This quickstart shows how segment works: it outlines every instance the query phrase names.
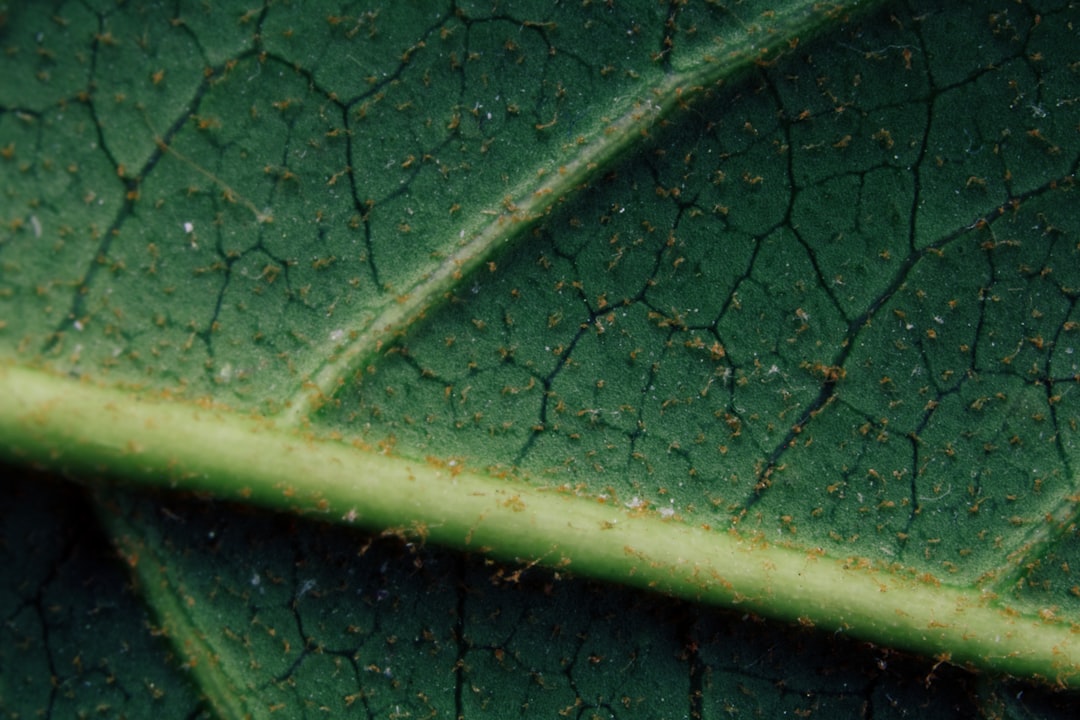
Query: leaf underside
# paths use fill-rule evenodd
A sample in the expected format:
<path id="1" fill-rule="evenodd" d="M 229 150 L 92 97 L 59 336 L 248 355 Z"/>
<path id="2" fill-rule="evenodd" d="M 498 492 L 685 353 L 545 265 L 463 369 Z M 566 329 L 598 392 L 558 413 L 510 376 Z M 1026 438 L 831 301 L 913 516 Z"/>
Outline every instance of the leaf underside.
<path id="1" fill-rule="evenodd" d="M 63 717 L 85 707 L 131 715 L 295 716 L 352 709 L 377 717 L 537 714 L 707 717 L 740 711 L 934 715 L 1059 714 L 1067 699 L 1027 688 L 1027 697 L 994 669 L 1075 686 L 1079 665 L 1071 629 L 1080 623 L 1077 499 L 1080 106 L 1076 9 L 1068 3 L 954 7 L 404 5 L 331 14 L 288 4 L 243 9 L 86 4 L 9 8 L 0 23 L 0 371 L 17 400 L 0 401 L 9 461 L 69 470 L 97 489 L 61 490 L 37 475 L 14 486 L 1 526 L 10 570 L 3 606 L 0 707 Z M 808 558 L 880 579 L 882 608 L 905 599 L 950 604 L 950 613 L 1000 612 L 1003 633 L 1048 635 L 1044 658 L 1028 667 L 885 617 L 868 633 L 879 648 L 845 639 L 855 579 L 815 595 L 788 578 L 745 602 L 753 613 L 725 613 L 566 575 L 619 578 L 603 569 L 605 555 L 644 559 L 621 580 L 695 598 L 710 591 L 676 586 L 679 548 L 657 538 L 693 538 L 685 557 L 720 555 L 725 542 Z M 462 502 L 496 478 L 490 519 L 506 515 L 522 544 L 418 521 L 458 507 L 418 488 L 460 482 Z M 219 499 L 248 499 L 318 516 L 318 521 L 111 488 L 99 476 L 154 477 Z M 70 579 L 119 572 L 100 569 L 100 550 L 73 515 L 99 518 L 106 540 L 117 547 L 153 620 L 127 594 Z M 573 559 L 557 537 L 533 532 L 548 497 L 573 518 L 608 516 L 583 536 L 601 560 Z M 86 617 L 122 622 L 121 636 L 104 634 L 100 646 L 76 631 Z M 148 411 L 121 442 L 96 420 Z M 428 538 L 532 565 L 507 565 L 431 547 Z M 24 406 L 18 393 L 38 375 L 53 400 Z M 381 539 L 320 523 L 358 521 L 389 529 Z M 310 452 L 310 470 L 281 481 L 276 472 Z M 976 679 L 937 661 L 974 663 L 992 673 Z M 880 644 L 937 655 L 928 663 L 910 659 Z M 757 614 L 774 614 L 807 628 L 758 623 Z M 704 585 L 722 585 L 737 570 L 720 568 Z M 148 635 L 146 624 L 168 637 L 170 651 Z"/>

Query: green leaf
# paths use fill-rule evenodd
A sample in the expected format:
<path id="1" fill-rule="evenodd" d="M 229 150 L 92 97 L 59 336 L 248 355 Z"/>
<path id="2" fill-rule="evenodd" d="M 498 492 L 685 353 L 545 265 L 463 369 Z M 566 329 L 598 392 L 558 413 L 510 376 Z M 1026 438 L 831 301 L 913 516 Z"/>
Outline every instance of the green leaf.
<path id="1" fill-rule="evenodd" d="M 50 505 L 34 480 L 17 486 L 3 522 L 13 590 L 4 601 L 11 650 L 0 655 L 4 683 L 0 703 L 15 713 L 159 713 L 168 704 L 227 717 L 337 713 L 358 705 L 370 716 L 616 714 L 699 718 L 733 711 L 903 714 L 913 705 L 992 717 L 1059 712 L 1063 699 L 1009 679 L 1075 688 L 1080 672 L 1076 518 L 1080 265 L 1074 179 L 1080 147 L 1074 8 L 1068 4 L 936 7 L 641 3 L 565 7 L 414 4 L 331 14 L 285 4 L 257 8 L 11 7 L 3 17 L 0 153 L 6 227 L 0 239 L 0 447 L 11 462 L 60 470 L 93 488 L 82 514 L 98 518 L 154 618 L 151 634 L 131 609 L 121 645 L 153 649 L 155 633 L 171 643 L 145 670 L 103 636 L 74 657 L 57 637 L 48 599 L 83 572 L 67 518 L 83 497 Z M 197 492 L 215 503 L 132 491 L 132 482 Z M 75 597 L 63 612 L 97 618 L 101 601 Z M 312 516 L 301 520 L 251 511 L 248 503 Z M 40 551 L 31 526 L 60 538 Z M 323 522 L 381 530 L 386 540 Z M 107 688 L 83 691 L 88 671 Z M 976 680 L 949 664 L 985 670 Z"/>

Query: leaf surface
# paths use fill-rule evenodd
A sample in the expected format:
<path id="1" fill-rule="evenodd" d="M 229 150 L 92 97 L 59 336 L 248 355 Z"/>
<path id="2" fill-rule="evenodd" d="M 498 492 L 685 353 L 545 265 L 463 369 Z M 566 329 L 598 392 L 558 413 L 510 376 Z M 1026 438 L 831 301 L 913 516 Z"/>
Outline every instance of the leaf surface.
<path id="1" fill-rule="evenodd" d="M 708 716 L 748 679 L 785 683 L 783 664 L 755 670 L 776 644 L 813 646 L 789 678 L 819 701 L 859 686 L 861 702 L 918 695 L 913 683 L 879 667 L 869 681 L 825 680 L 812 671 L 829 642 L 777 629 L 761 630 L 626 592 L 617 603 L 583 581 L 555 580 L 565 570 L 718 602 L 987 668 L 1074 685 L 1079 662 L 1070 632 L 1080 614 L 1070 562 L 1076 560 L 1078 267 L 1075 191 L 1079 91 L 1072 6 L 831 8 L 648 4 L 560 8 L 416 5 L 326 15 L 283 4 L 257 8 L 13 8 L 1 28 L 10 70 L 0 92 L 6 231 L 0 244 L 5 453 L 17 461 L 160 482 L 392 530 L 406 545 L 380 542 L 354 565 L 342 551 L 348 536 L 305 521 L 275 542 L 272 519 L 188 504 L 180 515 L 111 489 L 96 491 L 98 513 L 208 706 L 225 717 L 363 706 L 369 715 L 511 713 L 515 707 Z M 418 547 L 428 540 L 556 566 L 558 572 L 505 568 Z M 973 692 L 976 712 L 1005 713 L 1007 685 L 993 682 Z M 728 658 L 714 647 L 727 632 L 741 649 Z M 632 635 L 612 615 L 629 604 Z M 838 663 L 839 678 L 865 672 Z"/>

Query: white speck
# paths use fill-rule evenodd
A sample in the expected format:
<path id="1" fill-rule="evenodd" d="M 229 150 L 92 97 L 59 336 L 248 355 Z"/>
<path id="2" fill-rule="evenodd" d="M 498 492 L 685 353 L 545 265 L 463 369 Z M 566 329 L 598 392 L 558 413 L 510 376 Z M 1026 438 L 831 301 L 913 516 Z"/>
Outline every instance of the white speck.
<path id="1" fill-rule="evenodd" d="M 334 342 L 338 342 L 342 340 L 345 334 L 343 329 L 334 329 L 330 334 L 330 339 Z"/>
<path id="2" fill-rule="evenodd" d="M 257 587 L 261 584 L 261 579 L 257 573 L 254 573 L 251 578 L 250 583 L 253 587 Z"/>
<path id="3" fill-rule="evenodd" d="M 189 234 L 194 231 L 194 225 L 191 221 L 187 221 L 183 223 L 183 228 L 185 232 Z"/>
<path id="4" fill-rule="evenodd" d="M 40 220 L 34 215 L 29 216 L 29 221 L 34 233 L 36 239 L 42 237 L 42 228 Z"/>
<path id="5" fill-rule="evenodd" d="M 73 327 L 78 331 L 80 331 L 84 330 L 84 326 L 82 322 L 79 320 L 75 320 L 73 323 Z"/>
<path id="6" fill-rule="evenodd" d="M 629 502 L 625 503 L 625 507 L 632 509 L 637 509 L 641 508 L 646 505 L 645 501 L 641 500 L 638 496 L 633 496 Z"/>
<path id="7" fill-rule="evenodd" d="M 306 579 L 301 585 L 297 593 L 296 598 L 298 599 L 302 597 L 316 586 L 316 580 L 312 579 Z"/>

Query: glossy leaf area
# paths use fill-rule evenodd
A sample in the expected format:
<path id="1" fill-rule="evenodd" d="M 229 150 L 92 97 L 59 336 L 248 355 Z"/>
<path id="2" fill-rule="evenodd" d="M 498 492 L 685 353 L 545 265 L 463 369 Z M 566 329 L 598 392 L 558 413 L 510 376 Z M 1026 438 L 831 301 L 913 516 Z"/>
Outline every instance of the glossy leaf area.
<path id="1" fill-rule="evenodd" d="M 0 171 L 4 175 L 0 291 L 0 431 L 8 460 L 63 470 L 94 486 L 86 511 L 44 499 L 41 478 L 15 486 L 3 523 L 12 581 L 5 584 L 0 704 L 22 714 L 159 713 L 166 703 L 228 717 L 364 712 L 372 717 L 497 714 L 710 717 L 742 710 L 853 715 L 1054 713 L 1063 700 L 1018 690 L 995 671 L 1062 685 L 1077 684 L 1077 369 L 1080 215 L 1075 208 L 1080 92 L 1074 6 L 846 7 L 644 3 L 563 7 L 418 4 L 321 12 L 280 3 L 252 9 L 68 4 L 9 8 L 0 30 L 6 52 L 0 89 Z M 74 628 L 132 602 L 64 591 L 89 564 L 71 515 L 99 518 L 172 650 L 156 665 L 126 662 L 132 647 L 154 654 L 138 610 L 97 644 Z M 106 474 L 383 529 L 400 542 L 178 497 L 131 495 L 98 481 Z M 565 571 L 751 610 L 742 616 L 566 579 Z M 925 666 L 843 640 L 847 635 L 936 657 Z M 426 546 L 431 541 L 526 564 L 506 567 Z M 946 663 L 974 664 L 990 674 L 972 680 Z M 760 613 L 807 629 L 750 623 Z"/>

